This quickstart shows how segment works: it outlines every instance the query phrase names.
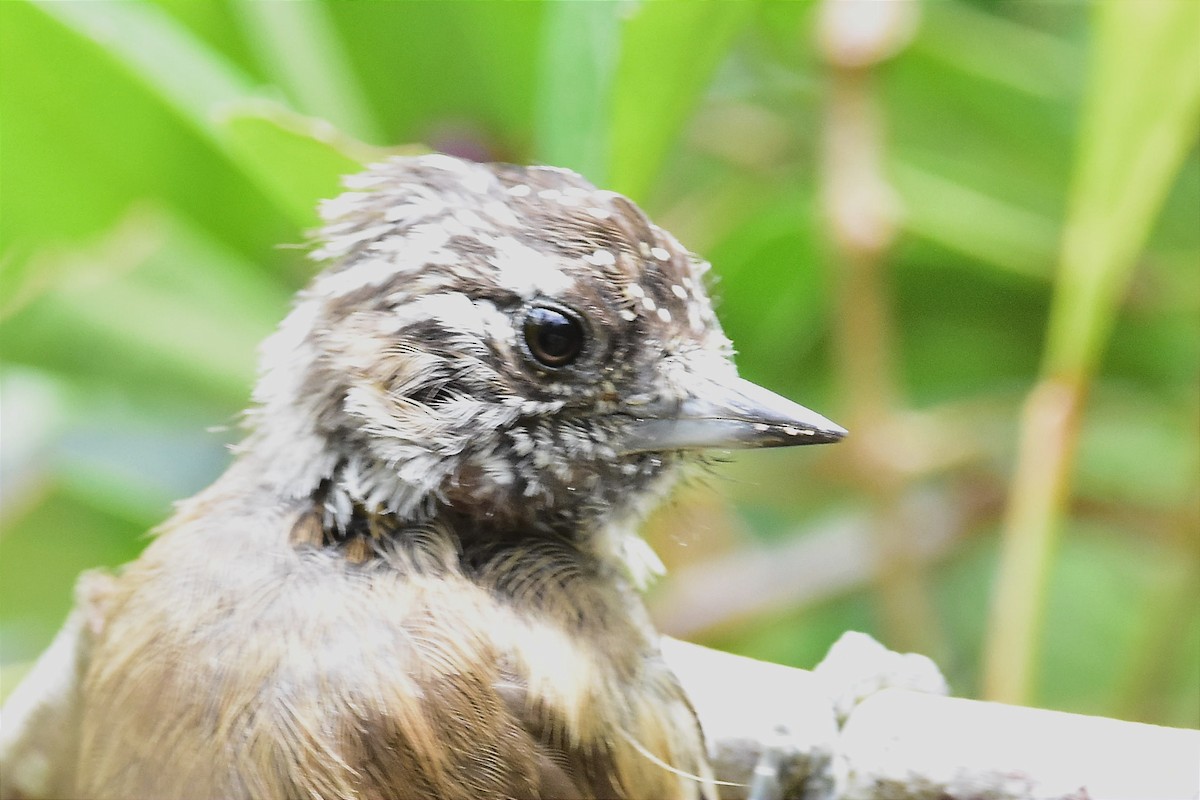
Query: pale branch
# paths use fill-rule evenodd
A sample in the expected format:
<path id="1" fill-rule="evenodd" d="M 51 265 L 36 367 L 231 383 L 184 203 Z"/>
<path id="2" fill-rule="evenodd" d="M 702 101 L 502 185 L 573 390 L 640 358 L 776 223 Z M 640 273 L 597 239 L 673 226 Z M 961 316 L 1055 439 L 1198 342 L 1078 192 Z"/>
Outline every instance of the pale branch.
<path id="1" fill-rule="evenodd" d="M 892 653 L 862 634 L 846 634 L 813 672 L 756 661 L 673 640 L 664 640 L 664 653 L 692 699 L 705 730 L 723 798 L 826 800 L 1182 800 L 1200 798 L 1200 732 L 944 696 L 944 681 L 925 657 Z M 754 771 L 777 771 L 774 783 Z"/>

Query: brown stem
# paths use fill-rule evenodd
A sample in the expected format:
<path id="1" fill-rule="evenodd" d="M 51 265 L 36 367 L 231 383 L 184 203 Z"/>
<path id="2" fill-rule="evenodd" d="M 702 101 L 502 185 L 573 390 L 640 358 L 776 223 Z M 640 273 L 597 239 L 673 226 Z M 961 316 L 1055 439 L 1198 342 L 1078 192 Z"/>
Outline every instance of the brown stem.
<path id="1" fill-rule="evenodd" d="M 941 650 L 922 568 L 913 546 L 913 523 L 903 511 L 908 476 L 891 451 L 890 421 L 902 405 L 894 361 L 894 333 L 886 277 L 886 254 L 896 238 L 897 205 L 883 170 L 883 126 L 871 66 L 894 52 L 911 26 L 911 15 L 899 3 L 862 4 L 830 0 L 823 6 L 821 24 L 822 45 L 832 76 L 825 118 L 822 193 L 833 245 L 840 267 L 835 328 L 838 376 L 847 410 L 845 414 L 852 435 L 844 446 L 852 471 L 871 499 L 880 610 L 889 643 L 898 648 L 929 653 Z"/>
<path id="2" fill-rule="evenodd" d="M 984 679 L 984 697 L 1001 702 L 1023 703 L 1029 700 L 1034 672 L 1034 657 L 1044 601 L 1047 572 L 1070 481 L 1086 390 L 1084 381 L 1050 378 L 1043 380 L 1030 395 L 1023 412 L 1022 435 L 1006 520 L 998 582 L 993 598 Z"/>

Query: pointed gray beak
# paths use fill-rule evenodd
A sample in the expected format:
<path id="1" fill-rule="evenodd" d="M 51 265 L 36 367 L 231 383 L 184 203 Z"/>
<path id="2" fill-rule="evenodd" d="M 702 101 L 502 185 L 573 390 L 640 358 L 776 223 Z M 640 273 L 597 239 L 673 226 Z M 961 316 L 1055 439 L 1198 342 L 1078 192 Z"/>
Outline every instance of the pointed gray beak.
<path id="1" fill-rule="evenodd" d="M 848 433 L 845 429 L 822 416 L 781 396 L 743 379 L 735 377 L 724 381 L 705 380 L 694 393 L 678 402 L 649 405 L 640 409 L 627 429 L 621 450 L 622 454 L 711 448 L 722 449 L 779 447 L 837 442 Z"/>

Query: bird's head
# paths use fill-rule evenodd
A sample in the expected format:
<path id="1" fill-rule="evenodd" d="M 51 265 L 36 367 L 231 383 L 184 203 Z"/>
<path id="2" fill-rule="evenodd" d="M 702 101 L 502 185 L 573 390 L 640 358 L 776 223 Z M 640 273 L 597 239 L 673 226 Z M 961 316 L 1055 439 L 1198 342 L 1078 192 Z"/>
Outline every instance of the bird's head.
<path id="1" fill-rule="evenodd" d="M 737 377 L 730 343 L 719 326 L 703 286 L 703 264 L 622 195 L 597 189 L 570 171 L 472 163 L 441 155 L 390 159 L 346 180 L 348 192 L 322 206 L 325 224 L 312 257 L 325 265 L 266 347 L 250 445 L 266 448 L 284 483 L 302 493 L 324 492 L 328 516 L 337 524 L 357 507 L 416 519 L 445 508 L 525 529 L 570 526 L 631 505 L 691 454 L 703 449 L 835 442 L 846 432 L 823 417 Z"/>

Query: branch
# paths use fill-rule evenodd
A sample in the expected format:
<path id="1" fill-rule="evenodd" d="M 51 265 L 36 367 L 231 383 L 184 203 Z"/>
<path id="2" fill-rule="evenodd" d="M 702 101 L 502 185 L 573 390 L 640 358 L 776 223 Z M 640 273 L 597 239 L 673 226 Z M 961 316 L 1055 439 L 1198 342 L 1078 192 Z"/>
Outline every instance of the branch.
<path id="1" fill-rule="evenodd" d="M 673 640 L 663 640 L 664 653 L 691 697 L 705 729 L 716 775 L 731 785 L 720 786 L 721 798 L 802 798 L 806 800 L 1088 800 L 1176 800 L 1200 797 L 1200 731 L 1169 728 L 1074 714 L 947 697 L 940 674 L 927 658 L 890 652 L 863 634 L 845 634 L 813 673 L 756 661 Z"/>

